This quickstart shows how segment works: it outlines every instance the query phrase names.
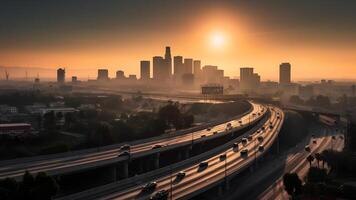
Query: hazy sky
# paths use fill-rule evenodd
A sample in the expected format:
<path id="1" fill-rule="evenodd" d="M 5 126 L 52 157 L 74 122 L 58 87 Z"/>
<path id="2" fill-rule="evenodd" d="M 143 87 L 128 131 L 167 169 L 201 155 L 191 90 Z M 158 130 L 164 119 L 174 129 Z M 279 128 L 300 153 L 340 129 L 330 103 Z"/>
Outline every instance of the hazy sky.
<path id="1" fill-rule="evenodd" d="M 248 0 L 233 1 L 213 0 L 140 0 L 32 0 L 2 0 L 0 4 L 0 66 L 14 66 L 56 68 L 62 66 L 80 77 L 95 76 L 95 68 L 109 68 L 111 77 L 119 69 L 129 73 L 139 74 L 139 61 L 150 59 L 155 55 L 163 55 L 165 45 L 171 46 L 172 54 L 201 60 L 203 65 L 208 64 L 216 65 L 225 70 L 225 75 L 239 76 L 239 67 L 254 67 L 264 80 L 278 78 L 278 65 L 282 62 L 291 62 L 294 79 L 308 78 L 339 78 L 356 79 L 356 1 L 352 0 Z M 213 37 L 218 36 L 221 44 L 215 45 Z"/>

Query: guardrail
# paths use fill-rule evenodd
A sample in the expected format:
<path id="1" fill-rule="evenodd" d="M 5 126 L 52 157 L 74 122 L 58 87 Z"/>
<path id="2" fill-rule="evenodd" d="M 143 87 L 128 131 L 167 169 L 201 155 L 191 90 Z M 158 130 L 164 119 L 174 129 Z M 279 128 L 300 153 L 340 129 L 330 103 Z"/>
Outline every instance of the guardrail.
<path id="1" fill-rule="evenodd" d="M 82 150 L 72 151 L 61 153 L 45 155 L 30 157 L 20 158 L 0 161 L 0 166 L 4 166 L 21 162 L 21 163 L 38 161 L 40 160 L 60 158 L 64 157 L 69 156 L 79 155 L 89 153 L 94 153 L 102 151 L 111 150 L 116 148 L 120 148 L 122 145 L 126 144 L 135 145 L 168 138 L 183 135 L 191 132 L 195 132 L 201 130 L 203 130 L 209 127 L 218 125 L 241 117 L 253 111 L 253 105 L 247 101 L 250 105 L 250 108 L 245 112 L 236 116 L 225 119 L 207 123 L 203 125 L 182 130 L 175 131 L 174 134 L 167 134 L 159 136 L 128 142 L 124 142 L 116 144 L 100 147 L 90 148 Z"/>
<path id="2" fill-rule="evenodd" d="M 147 179 L 153 179 L 156 177 L 161 176 L 168 175 L 170 171 L 178 171 L 196 163 L 203 161 L 209 158 L 213 155 L 220 153 L 231 147 L 232 144 L 238 141 L 241 141 L 242 138 L 258 130 L 267 121 L 270 114 L 267 110 L 268 114 L 261 115 L 254 124 L 255 126 L 244 134 L 226 143 L 211 150 L 190 158 L 169 166 L 168 166 L 136 176 L 126 179 L 119 181 L 121 182 L 112 183 L 105 185 L 74 194 L 67 196 L 58 198 L 57 200 L 70 200 L 75 199 L 79 200 L 82 199 L 84 200 L 97 198 L 101 196 L 100 194 L 104 192 L 111 191 L 117 191 L 121 188 L 126 188 L 128 187 L 145 183 Z M 235 131 L 238 127 L 233 129 L 225 132 L 224 134 L 230 134 Z M 218 134 L 210 137 L 210 138 L 215 137 L 222 134 Z M 205 140 L 209 138 L 199 138 L 199 140 Z M 245 125 L 246 127 L 249 125 Z"/>

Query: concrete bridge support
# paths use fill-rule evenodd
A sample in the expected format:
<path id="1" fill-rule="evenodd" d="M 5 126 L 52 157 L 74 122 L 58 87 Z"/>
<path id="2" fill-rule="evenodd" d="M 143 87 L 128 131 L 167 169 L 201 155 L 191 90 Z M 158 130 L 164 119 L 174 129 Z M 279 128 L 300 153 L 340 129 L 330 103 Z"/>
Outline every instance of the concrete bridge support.
<path id="1" fill-rule="evenodd" d="M 158 169 L 159 168 L 160 158 L 160 153 L 159 152 L 155 154 L 154 157 L 154 169 Z"/>

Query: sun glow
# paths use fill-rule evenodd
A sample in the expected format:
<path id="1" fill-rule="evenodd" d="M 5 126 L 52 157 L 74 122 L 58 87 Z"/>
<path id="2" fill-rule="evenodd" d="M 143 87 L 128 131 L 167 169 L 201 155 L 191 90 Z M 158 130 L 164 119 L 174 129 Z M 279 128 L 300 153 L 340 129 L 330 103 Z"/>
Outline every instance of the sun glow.
<path id="1" fill-rule="evenodd" d="M 221 48 L 225 46 L 226 41 L 226 37 L 223 33 L 219 32 L 213 32 L 215 33 L 211 34 L 210 39 L 211 46 L 215 48 Z"/>

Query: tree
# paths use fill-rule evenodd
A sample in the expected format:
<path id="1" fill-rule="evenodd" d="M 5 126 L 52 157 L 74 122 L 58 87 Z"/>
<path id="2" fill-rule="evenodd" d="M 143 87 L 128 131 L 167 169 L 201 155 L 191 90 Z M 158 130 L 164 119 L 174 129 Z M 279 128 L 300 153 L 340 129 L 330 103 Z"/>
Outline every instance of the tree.
<path id="1" fill-rule="evenodd" d="M 169 104 L 159 109 L 158 114 L 159 119 L 161 119 L 165 121 L 167 125 L 173 124 L 174 125 L 176 129 L 178 129 L 182 128 L 183 124 L 183 122 L 181 118 L 181 114 L 179 108 L 178 109 L 179 104 L 170 102 Z"/>
<path id="2" fill-rule="evenodd" d="M 49 112 L 48 112 L 43 115 L 44 121 L 43 119 L 44 127 L 47 131 L 51 131 L 55 130 L 56 123 L 55 116 L 53 111 Z"/>
<path id="3" fill-rule="evenodd" d="M 314 167 L 310 167 L 306 177 L 307 182 L 311 183 L 315 183 L 324 182 L 326 180 L 327 174 L 327 173 L 325 169 L 321 169 Z"/>
<path id="4" fill-rule="evenodd" d="M 302 182 L 299 177 L 296 173 L 286 173 L 283 177 L 283 181 L 284 187 L 288 194 L 293 197 L 297 196 L 297 195 L 301 194 L 302 190 Z"/>
<path id="5" fill-rule="evenodd" d="M 316 153 L 315 156 L 316 161 L 317 159 L 317 165 L 319 169 L 319 162 L 322 160 L 321 155 L 320 153 Z"/>
<path id="6" fill-rule="evenodd" d="M 310 155 L 305 159 L 308 161 L 310 165 L 310 168 L 314 159 L 314 156 Z"/>
<path id="7" fill-rule="evenodd" d="M 35 185 L 33 190 L 33 194 L 36 199 L 50 200 L 52 196 L 53 196 L 58 192 L 59 188 L 59 187 L 55 180 L 50 176 L 43 172 L 39 172 L 36 177 L 35 180 Z"/>

